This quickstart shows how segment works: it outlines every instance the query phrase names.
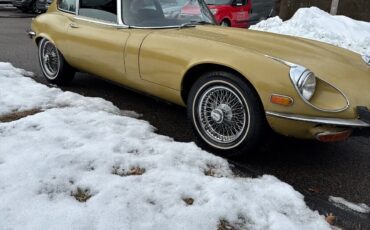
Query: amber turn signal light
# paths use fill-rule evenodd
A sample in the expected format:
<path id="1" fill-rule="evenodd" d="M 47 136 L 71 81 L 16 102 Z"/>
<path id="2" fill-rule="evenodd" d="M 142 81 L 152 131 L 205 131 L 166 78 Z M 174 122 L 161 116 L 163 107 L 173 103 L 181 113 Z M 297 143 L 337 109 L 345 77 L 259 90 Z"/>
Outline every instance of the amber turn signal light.
<path id="1" fill-rule="evenodd" d="M 280 95 L 276 94 L 272 94 L 270 98 L 270 102 L 276 104 L 286 106 L 291 106 L 293 103 L 294 102 L 292 98 L 288 96 Z"/>
<path id="2" fill-rule="evenodd" d="M 334 142 L 343 141 L 347 139 L 348 139 L 352 132 L 352 130 L 350 129 L 339 132 L 326 132 L 320 133 L 316 135 L 316 139 L 322 142 Z"/>

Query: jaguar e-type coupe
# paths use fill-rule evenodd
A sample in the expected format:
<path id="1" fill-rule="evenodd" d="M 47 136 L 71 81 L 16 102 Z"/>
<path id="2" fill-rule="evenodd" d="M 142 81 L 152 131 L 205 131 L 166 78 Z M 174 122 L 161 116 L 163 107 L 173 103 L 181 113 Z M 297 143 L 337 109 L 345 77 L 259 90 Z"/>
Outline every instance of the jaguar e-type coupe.
<path id="1" fill-rule="evenodd" d="M 188 115 L 196 134 L 196 141 L 208 149 L 225 156 L 241 155 L 251 150 L 259 141 L 264 139 L 265 128 L 269 126 L 278 133 L 288 136 L 307 139 L 316 139 L 323 142 L 342 141 L 352 135 L 370 135 L 370 57 L 361 55 L 330 45 L 314 41 L 269 33 L 216 26 L 212 14 L 203 0 L 191 1 L 192 10 L 182 10 L 190 5 L 187 0 L 57 0 L 52 3 L 47 12 L 35 18 L 28 34 L 37 43 L 40 66 L 46 79 L 55 84 L 66 84 L 72 80 L 76 71 L 87 72 L 153 96 L 187 107 Z"/>

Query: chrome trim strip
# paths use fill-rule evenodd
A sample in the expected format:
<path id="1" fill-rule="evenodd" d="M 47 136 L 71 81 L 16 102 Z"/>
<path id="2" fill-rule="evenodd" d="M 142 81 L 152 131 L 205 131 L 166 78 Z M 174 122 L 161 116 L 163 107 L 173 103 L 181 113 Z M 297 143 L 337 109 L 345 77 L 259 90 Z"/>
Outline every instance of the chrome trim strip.
<path id="1" fill-rule="evenodd" d="M 317 78 L 321 81 L 322 81 L 327 84 L 334 88 L 335 89 L 343 96 L 346 101 L 346 106 L 342 107 L 344 108 L 333 110 L 329 110 L 320 108 L 308 102 L 314 108 L 320 111 L 327 112 L 337 113 L 340 112 L 347 110 L 350 106 L 350 103 L 348 98 L 344 92 L 338 88 L 326 81 L 318 77 Z"/>
<path id="2" fill-rule="evenodd" d="M 107 26 L 110 26 L 118 28 L 129 28 L 125 25 L 121 25 L 117 23 L 107 22 L 96 19 L 84 17 L 85 16 L 76 16 L 75 19 L 87 22 L 95 23 Z"/>
<path id="3" fill-rule="evenodd" d="M 274 60 L 283 64 L 287 66 L 292 68 L 293 67 L 297 67 L 298 65 L 291 62 L 286 61 L 282 59 L 278 58 L 268 55 L 264 55 L 264 56 Z"/>
<path id="4" fill-rule="evenodd" d="M 181 28 L 181 25 L 175 25 L 173 26 L 165 26 L 149 27 L 134 26 L 130 26 L 130 28 L 139 29 L 166 29 L 177 28 Z"/>
<path id="5" fill-rule="evenodd" d="M 122 0 L 117 0 L 117 12 L 118 24 L 122 26 L 126 26 L 124 27 L 128 28 L 128 26 L 124 24 L 122 17 Z"/>
<path id="6" fill-rule="evenodd" d="M 292 114 L 275 112 L 266 111 L 266 115 L 269 116 L 287 119 L 298 121 L 308 122 L 321 124 L 330 125 L 340 126 L 361 128 L 370 127 L 370 124 L 367 123 L 358 119 L 344 119 L 336 118 L 316 117 Z"/>
<path id="7" fill-rule="evenodd" d="M 349 99 L 347 97 L 341 90 L 328 82 L 322 79 L 315 75 L 316 79 L 323 82 L 334 88 L 336 90 L 343 96 L 346 101 L 346 105 L 344 107 L 337 109 L 332 109 L 332 110 L 320 108 L 313 104 L 308 100 L 300 93 L 298 88 L 296 84 L 295 83 L 294 77 L 292 73 L 292 69 L 295 68 L 302 68 L 306 70 L 307 71 L 309 71 L 314 74 L 312 71 L 302 66 L 296 65 L 298 66 L 292 67 L 291 66 L 290 74 L 290 78 L 293 85 L 301 99 L 308 105 L 315 109 L 319 111 L 326 112 L 336 113 L 344 111 L 348 109 L 350 105 Z"/>

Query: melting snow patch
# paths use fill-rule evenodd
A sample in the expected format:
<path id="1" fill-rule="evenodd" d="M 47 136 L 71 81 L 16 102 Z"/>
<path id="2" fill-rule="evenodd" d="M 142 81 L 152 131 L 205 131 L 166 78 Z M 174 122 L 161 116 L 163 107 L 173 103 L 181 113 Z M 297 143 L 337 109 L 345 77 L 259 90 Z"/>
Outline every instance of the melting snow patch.
<path id="1" fill-rule="evenodd" d="M 322 216 L 307 207 L 302 196 L 289 185 L 272 176 L 264 176 L 255 179 L 234 177 L 226 160 L 205 152 L 192 143 L 178 143 L 167 137 L 155 134 L 151 125 L 144 121 L 121 115 L 121 111 L 111 103 L 99 98 L 91 98 L 53 88 L 49 88 L 23 76 L 25 72 L 15 68 L 8 64 L 0 63 L 0 115 L 37 108 L 43 110 L 38 113 L 0 124 L 0 219 L 1 227 L 7 229 L 97 229 L 216 229 L 221 226 L 242 229 L 331 229 Z"/>
<path id="2" fill-rule="evenodd" d="M 333 16 L 315 7 L 305 8 L 299 9 L 291 19 L 284 22 L 278 17 L 271 18 L 261 22 L 256 25 L 250 27 L 250 29 L 270 32 L 307 38 L 324 42 L 348 49 L 361 54 L 366 54 L 370 55 L 370 23 L 356 20 L 343 16 Z"/>
<path id="3" fill-rule="evenodd" d="M 338 207 L 351 210 L 356 212 L 363 213 L 370 213 L 370 207 L 363 203 L 355 204 L 348 201 L 343 198 L 339 197 L 330 196 L 329 199 L 330 203 L 331 202 Z"/>

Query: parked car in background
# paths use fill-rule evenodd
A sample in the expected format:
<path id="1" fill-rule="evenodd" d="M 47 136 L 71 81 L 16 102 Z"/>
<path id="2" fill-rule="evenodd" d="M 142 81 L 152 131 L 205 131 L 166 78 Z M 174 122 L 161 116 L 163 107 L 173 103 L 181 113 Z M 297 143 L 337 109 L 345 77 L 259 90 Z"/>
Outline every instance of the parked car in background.
<path id="1" fill-rule="evenodd" d="M 36 4 L 37 9 L 42 13 L 46 12 L 48 8 L 52 2 L 52 0 L 36 0 L 37 3 Z"/>
<path id="2" fill-rule="evenodd" d="M 3 4 L 10 4 L 13 2 L 10 0 L 0 0 L 0 5 Z"/>
<path id="3" fill-rule="evenodd" d="M 217 23 L 222 26 L 246 28 L 249 24 L 248 23 L 250 12 L 252 8 L 252 4 L 251 0 L 205 0 L 206 3 L 214 16 Z"/>
<path id="4" fill-rule="evenodd" d="M 37 7 L 37 1 L 39 0 L 14 0 L 12 3 L 12 4 L 23 12 L 27 12 L 40 13 L 40 9 L 39 11 Z"/>
<path id="5" fill-rule="evenodd" d="M 277 13 L 275 9 L 276 0 L 253 0 L 253 5 L 250 16 L 249 21 L 249 25 L 253 25 L 258 23 L 259 22 L 268 18 L 276 16 Z"/>

